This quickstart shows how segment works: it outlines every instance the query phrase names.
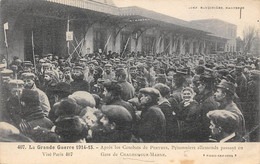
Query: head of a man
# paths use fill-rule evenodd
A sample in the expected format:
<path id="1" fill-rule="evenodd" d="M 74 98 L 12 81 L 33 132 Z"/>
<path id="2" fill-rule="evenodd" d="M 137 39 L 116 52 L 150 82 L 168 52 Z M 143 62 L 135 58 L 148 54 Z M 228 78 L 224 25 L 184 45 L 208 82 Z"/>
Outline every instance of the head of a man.
<path id="1" fill-rule="evenodd" d="M 75 80 L 81 80 L 82 79 L 83 81 L 83 75 L 84 77 L 83 72 L 83 68 L 80 66 L 75 66 L 72 70 L 72 78 Z"/>
<path id="2" fill-rule="evenodd" d="M 115 80 L 119 82 L 127 80 L 126 79 L 127 73 L 126 72 L 123 68 L 119 68 L 116 70 L 115 79 Z"/>
<path id="3" fill-rule="evenodd" d="M 22 79 L 24 82 L 24 86 L 26 89 L 30 89 L 34 86 L 35 82 L 36 81 L 34 81 L 36 76 L 32 73 L 23 73 L 22 75 Z"/>
<path id="4" fill-rule="evenodd" d="M 147 87 L 149 88 L 144 88 L 140 89 L 139 93 L 140 93 L 139 99 L 140 103 L 143 107 L 148 107 L 154 105 L 156 105 L 158 102 L 160 96 L 160 92 L 156 89 L 155 88 L 151 88 Z"/>
<path id="5" fill-rule="evenodd" d="M 233 100 L 235 92 L 235 85 L 233 83 L 229 82 L 225 81 L 227 80 L 222 80 L 217 86 L 216 92 L 214 94 L 214 99 L 218 102 L 231 101 Z"/>
<path id="6" fill-rule="evenodd" d="M 214 86 L 214 78 L 212 76 L 206 75 L 202 75 L 199 78 L 198 82 L 197 80 L 197 89 L 196 89 L 198 93 L 199 94 L 203 94 L 207 91 L 212 91 L 212 90 Z"/>
<path id="7" fill-rule="evenodd" d="M 104 88 L 103 97 L 104 95 L 103 100 L 106 104 L 111 103 L 116 100 L 120 99 L 121 91 L 121 86 L 115 81 L 108 81 L 103 84 Z"/>
<path id="8" fill-rule="evenodd" d="M 22 91 L 24 88 L 24 82 L 21 80 L 10 80 L 8 83 L 8 87 L 10 92 L 12 96 L 16 97 L 16 96 L 20 97 L 22 93 Z"/>
<path id="9" fill-rule="evenodd" d="M 218 141 L 231 134 L 236 131 L 239 125 L 238 118 L 239 117 L 235 114 L 229 111 L 223 110 L 214 110 L 207 113 L 207 116 L 210 120 L 210 127 L 212 137 L 218 140 Z"/>
<path id="10" fill-rule="evenodd" d="M 132 117 L 130 113 L 124 107 L 116 105 L 106 105 L 102 106 L 101 110 L 103 114 L 103 115 L 100 120 L 100 122 L 103 126 L 104 130 L 107 132 L 111 132 L 117 130 L 130 130 L 132 125 Z"/>

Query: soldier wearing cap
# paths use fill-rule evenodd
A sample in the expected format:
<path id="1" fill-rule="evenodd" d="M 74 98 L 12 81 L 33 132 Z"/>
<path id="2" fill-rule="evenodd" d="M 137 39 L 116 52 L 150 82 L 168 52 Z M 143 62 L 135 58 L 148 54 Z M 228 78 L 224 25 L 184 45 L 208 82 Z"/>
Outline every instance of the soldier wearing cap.
<path id="1" fill-rule="evenodd" d="M 176 141 L 176 140 L 178 136 L 179 128 L 178 130 L 178 125 L 177 121 L 176 114 L 173 110 L 170 103 L 167 99 L 170 94 L 170 89 L 167 85 L 160 83 L 158 83 L 154 85 L 153 88 L 158 89 L 160 93 L 159 101 L 158 102 L 159 107 L 162 111 L 165 117 L 166 121 L 166 142 L 171 142 Z"/>
<path id="2" fill-rule="evenodd" d="M 126 101 L 127 101 L 132 98 L 133 98 L 135 94 L 135 90 L 133 86 L 128 82 L 126 81 L 127 75 L 126 71 L 125 70 L 121 68 L 122 69 L 118 68 L 120 69 L 117 69 L 115 74 L 115 78 L 118 82 L 122 89 L 121 98 Z"/>
<path id="3" fill-rule="evenodd" d="M 153 57 L 151 56 L 147 56 L 146 61 L 146 67 L 144 71 L 144 76 L 146 77 L 147 81 L 151 87 L 153 85 L 155 81 L 155 77 L 156 73 L 155 74 L 154 68 L 152 64 L 153 64 Z"/>
<path id="4" fill-rule="evenodd" d="M 115 142 L 131 142 L 134 137 L 131 130 L 132 126 L 132 118 L 130 113 L 124 107 L 116 105 L 105 105 L 101 107 L 102 115 L 102 116 L 100 120 L 101 125 L 92 128 L 92 138 L 91 142 L 110 142 L 108 143 Z"/>
<path id="5" fill-rule="evenodd" d="M 89 82 L 88 82 L 84 80 L 83 69 L 81 66 L 75 66 L 72 70 L 72 79 L 75 80 L 70 83 L 71 85 L 72 93 L 78 91 L 87 91 L 87 93 L 90 89 Z"/>
<path id="6" fill-rule="evenodd" d="M 242 113 L 237 106 L 233 101 L 235 92 L 235 88 L 236 89 L 233 83 L 229 82 L 225 81 L 227 80 L 223 80 L 217 85 L 217 89 L 214 95 L 215 100 L 220 104 L 218 108 L 220 110 L 226 110 L 231 112 L 237 115 L 239 124 L 239 127 L 236 132 L 237 132 L 238 136 L 239 134 L 242 138 L 245 134 L 245 122 L 244 117 Z"/>
<path id="7" fill-rule="evenodd" d="M 169 101 L 171 104 L 171 105 L 175 112 L 179 110 L 179 106 L 178 104 L 182 101 L 181 96 L 181 91 L 183 88 L 183 87 L 187 86 L 187 81 L 185 77 L 186 73 L 187 72 L 183 72 L 179 70 L 177 70 L 177 73 L 173 75 L 172 86 L 173 90 L 171 95 L 170 96 Z"/>
<path id="8" fill-rule="evenodd" d="M 4 83 L 8 83 L 9 80 L 13 78 L 13 71 L 8 69 L 5 69 L 0 72 L 1 78 L 1 83 L 3 84 Z"/>
<path id="9" fill-rule="evenodd" d="M 194 91 L 197 91 L 196 96 L 193 98 L 199 103 L 198 110 L 201 111 L 201 125 L 202 125 L 200 133 L 201 137 L 200 136 L 201 142 L 206 141 L 207 141 L 210 134 L 209 125 L 209 121 L 206 116 L 206 115 L 209 111 L 217 109 L 218 105 L 214 98 L 213 93 L 215 81 L 214 77 L 209 75 L 204 75 L 199 76 L 199 79 L 196 84 L 193 85 L 194 89 Z"/>
<path id="10" fill-rule="evenodd" d="M 239 120 L 237 115 L 229 111 L 223 110 L 214 110 L 207 113 L 207 117 L 210 119 L 210 123 L 211 137 L 214 139 L 216 139 L 216 141 L 221 143 L 228 142 L 245 142 L 245 141 L 241 136 L 236 133 L 236 129 L 238 129 L 240 125 L 239 124 Z"/>
<path id="11" fill-rule="evenodd" d="M 21 80 L 10 80 L 8 84 L 8 88 L 9 94 L 5 95 L 7 99 L 5 102 L 6 107 L 6 111 L 4 110 L 2 114 L 6 117 L 5 118 L 6 122 L 8 122 L 18 127 L 19 124 L 21 119 L 20 118 L 20 105 L 19 100 L 22 93 L 22 91 L 24 87 L 24 82 Z"/>
<path id="12" fill-rule="evenodd" d="M 66 82 L 66 83 L 70 84 L 73 80 L 71 76 L 71 68 L 69 67 L 65 67 L 63 71 L 63 77 L 62 82 Z"/>
<path id="13" fill-rule="evenodd" d="M 94 80 L 94 76 L 93 78 L 94 74 L 94 71 L 96 66 L 98 66 L 98 62 L 95 60 L 91 60 L 88 64 L 88 74 L 86 78 L 84 79 L 89 83 L 90 83 Z"/>
<path id="14" fill-rule="evenodd" d="M 24 82 L 22 80 L 18 80 L 16 79 L 14 80 L 10 80 L 8 83 L 8 87 L 11 94 L 11 95 L 16 96 L 20 96 L 20 95 L 22 91 L 21 91 L 24 87 Z"/>
<path id="15" fill-rule="evenodd" d="M 51 109 L 49 100 L 46 94 L 35 85 L 35 78 L 36 78 L 35 74 L 31 73 L 24 73 L 21 75 L 23 82 L 24 80 L 24 85 L 26 89 L 28 89 L 36 91 L 39 95 L 39 97 L 40 105 L 45 115 L 48 116 L 48 114 L 50 110 Z"/>
<path id="16" fill-rule="evenodd" d="M 116 72 L 112 71 L 112 65 L 108 63 L 109 64 L 105 64 L 104 68 L 103 79 L 108 80 L 113 80 L 115 77 L 115 73 Z"/>
<path id="17" fill-rule="evenodd" d="M 135 82 L 132 80 L 136 80 L 137 76 L 137 67 L 135 66 L 131 66 L 129 69 L 129 73 L 131 77 L 132 82 L 131 80 L 132 84 Z"/>
<path id="18" fill-rule="evenodd" d="M 119 105 L 125 107 L 130 113 L 133 119 L 134 122 L 136 119 L 135 111 L 132 105 L 129 103 L 121 99 L 121 95 L 122 89 L 120 85 L 115 81 L 107 81 L 103 83 L 104 89 L 103 96 L 104 94 L 103 100 L 106 105 Z"/>
<path id="19" fill-rule="evenodd" d="M 143 88 L 147 87 L 148 85 L 146 79 L 143 77 L 137 76 L 136 80 L 134 81 L 133 86 L 134 86 L 136 95 L 138 95 L 140 89 Z"/>
<path id="20" fill-rule="evenodd" d="M 98 66 L 96 67 L 95 67 L 93 75 L 93 80 L 89 83 L 90 85 L 90 92 L 94 92 L 92 91 L 96 89 L 95 85 L 98 83 L 98 80 L 103 78 L 103 72 L 104 72 L 102 68 Z"/>
<path id="21" fill-rule="evenodd" d="M 136 132 L 136 136 L 141 138 L 144 142 L 165 142 L 166 124 L 165 116 L 161 110 L 158 106 L 158 102 L 160 94 L 160 93 L 157 89 L 153 88 L 142 88 L 140 91 L 141 95 L 139 98 L 142 108 L 141 106 L 142 111 L 141 113 L 139 122 L 137 123 Z"/>
<path id="22" fill-rule="evenodd" d="M 0 92 L 1 96 L 0 95 L 1 100 L 0 101 L 3 103 L 1 104 L 5 104 L 6 101 L 9 96 L 10 92 L 8 85 L 9 81 L 12 80 L 13 71 L 8 69 L 3 69 L 5 70 L 0 71 L 1 84 L 0 88 L 1 94 Z"/>

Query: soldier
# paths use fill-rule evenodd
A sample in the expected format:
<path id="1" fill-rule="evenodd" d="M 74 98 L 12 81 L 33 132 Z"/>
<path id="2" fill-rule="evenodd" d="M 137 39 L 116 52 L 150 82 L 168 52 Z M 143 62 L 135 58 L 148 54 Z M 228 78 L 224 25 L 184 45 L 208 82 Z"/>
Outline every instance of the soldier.
<path id="1" fill-rule="evenodd" d="M 24 87 L 27 89 L 33 90 L 37 92 L 39 95 L 39 97 L 40 105 L 45 115 L 48 116 L 48 114 L 51 108 L 50 109 L 50 104 L 47 96 L 43 91 L 36 87 L 35 82 L 35 78 L 36 78 L 35 74 L 31 73 L 23 73 L 21 76 L 21 77 L 24 82 Z"/>
<path id="2" fill-rule="evenodd" d="M 64 71 L 62 82 L 65 82 L 69 84 L 73 81 L 71 73 L 71 68 L 70 67 L 66 67 L 65 66 Z"/>
<path id="3" fill-rule="evenodd" d="M 21 114 L 21 110 L 20 97 L 22 93 L 22 91 L 24 87 L 24 82 L 21 80 L 10 80 L 8 84 L 8 88 L 9 94 L 4 96 L 8 96 L 6 102 L 5 101 L 6 108 L 4 108 L 7 110 L 2 113 L 6 116 L 5 119 L 6 119 L 5 121 L 17 127 L 18 127 L 19 124 L 21 120 L 20 116 Z"/>
<path id="4" fill-rule="evenodd" d="M 75 66 L 72 70 L 72 79 L 75 80 L 70 83 L 71 85 L 72 93 L 78 91 L 87 91 L 87 93 L 90 89 L 89 84 L 88 82 L 83 80 L 84 78 L 83 72 L 83 68 L 79 66 Z"/>
<path id="5" fill-rule="evenodd" d="M 200 121 L 202 126 L 200 130 L 200 142 L 207 141 L 210 134 L 209 125 L 209 120 L 208 120 L 206 115 L 209 111 L 217 109 L 218 105 L 213 96 L 214 83 L 214 79 L 212 76 L 206 75 L 202 75 L 199 77 L 199 81 L 197 81 L 197 84 L 194 84 L 195 91 L 197 91 L 196 95 L 194 98 L 199 104 L 199 108 L 198 106 L 199 111 L 201 111 L 200 117 L 201 121 Z"/>
<path id="6" fill-rule="evenodd" d="M 128 111 L 128 110 L 121 106 L 115 105 L 104 105 L 101 109 L 103 115 L 100 120 L 101 125 L 93 127 L 92 130 L 92 134 L 93 140 L 92 138 L 91 142 L 131 142 L 134 137 L 131 131 L 132 125 L 132 119 L 131 115 Z"/>
<path id="7" fill-rule="evenodd" d="M 128 110 L 131 115 L 134 122 L 136 121 L 136 118 L 135 111 L 132 105 L 129 103 L 121 99 L 121 95 L 122 89 L 120 85 L 115 81 L 107 81 L 103 83 L 104 89 L 104 95 L 103 100 L 106 105 L 118 105 L 122 106 Z"/>
<path id="8" fill-rule="evenodd" d="M 95 60 L 93 60 L 88 63 L 88 68 L 89 72 L 88 73 L 88 77 L 86 79 L 87 82 L 90 83 L 94 80 L 94 76 L 93 78 L 94 74 L 94 71 L 96 66 L 98 66 L 98 62 Z"/>
<path id="9" fill-rule="evenodd" d="M 54 125 L 45 115 L 40 105 L 39 96 L 38 92 L 33 90 L 28 89 L 24 89 L 22 92 L 20 100 L 21 104 L 21 122 L 19 123 L 19 127 L 22 132 L 26 135 L 33 139 L 35 141 L 37 141 L 37 139 L 35 135 L 33 134 L 34 128 L 39 127 L 45 128 L 50 130 L 53 126 Z"/>
<path id="10" fill-rule="evenodd" d="M 55 99 L 54 98 L 53 91 L 58 82 L 59 82 L 58 79 L 53 71 L 45 71 L 44 74 L 44 82 L 42 86 L 41 90 L 45 92 L 49 100 L 50 104 L 51 108 L 52 107 L 55 101 L 54 101 Z"/>
<path id="11" fill-rule="evenodd" d="M 116 72 L 115 76 L 118 83 L 121 87 L 122 88 L 121 97 L 124 101 L 128 101 L 129 99 L 133 98 L 135 94 L 135 90 L 133 86 L 128 82 L 126 80 L 127 75 L 126 71 L 122 68 L 120 68 L 116 70 Z"/>
<path id="12" fill-rule="evenodd" d="M 224 142 L 245 142 L 245 141 L 240 135 L 236 134 L 236 129 L 238 129 L 239 125 L 239 120 L 237 115 L 229 111 L 223 110 L 214 110 L 207 113 L 207 116 L 210 120 L 210 124 L 211 124 L 209 128 L 211 129 L 211 137 L 212 137 L 217 140 L 217 142 L 223 143 Z"/>
<path id="13" fill-rule="evenodd" d="M 161 110 L 158 106 L 158 99 L 160 95 L 160 93 L 157 89 L 153 88 L 143 88 L 139 91 L 142 95 L 139 100 L 141 104 L 142 111 L 141 114 L 140 119 L 137 123 L 137 125 L 135 129 L 136 131 L 136 136 L 141 138 L 144 142 L 165 142 L 166 124 L 165 116 Z"/>
<path id="14" fill-rule="evenodd" d="M 114 80 L 115 76 L 115 74 L 112 70 L 112 65 L 110 64 L 105 64 L 104 69 L 103 79 L 106 80 Z"/>
<path id="15" fill-rule="evenodd" d="M 257 130 L 253 131 L 255 127 L 259 125 L 260 111 L 259 112 L 260 102 L 259 104 L 260 96 L 260 85 L 259 87 L 260 79 L 260 71 L 258 70 L 251 70 L 250 73 L 250 79 L 248 83 L 247 98 L 246 104 L 247 108 L 245 109 L 247 109 L 244 114 L 248 129 L 251 133 L 252 130 L 252 132 L 250 136 L 250 141 L 254 141 L 255 142 L 259 140 L 260 131 L 259 128 Z"/>
<path id="16" fill-rule="evenodd" d="M 170 103 L 167 99 L 170 94 L 170 89 L 167 85 L 160 83 L 158 83 L 153 86 L 154 88 L 159 90 L 160 94 L 159 100 L 158 103 L 159 107 L 162 111 L 165 117 L 166 123 L 166 142 L 170 142 L 177 141 L 177 140 L 179 133 L 178 124 L 176 116 L 176 114 L 173 110 Z"/>
<path id="17" fill-rule="evenodd" d="M 246 131 L 245 126 L 245 122 L 244 117 L 240 110 L 239 110 L 237 106 L 233 101 L 234 96 L 235 92 L 235 87 L 233 83 L 228 82 L 224 80 L 222 80 L 217 87 L 217 89 L 215 93 L 214 94 L 214 99 L 220 104 L 218 107 L 219 110 L 226 110 L 231 112 L 237 115 L 239 124 L 238 130 L 237 128 L 236 132 L 238 136 L 242 137 L 244 136 Z"/>

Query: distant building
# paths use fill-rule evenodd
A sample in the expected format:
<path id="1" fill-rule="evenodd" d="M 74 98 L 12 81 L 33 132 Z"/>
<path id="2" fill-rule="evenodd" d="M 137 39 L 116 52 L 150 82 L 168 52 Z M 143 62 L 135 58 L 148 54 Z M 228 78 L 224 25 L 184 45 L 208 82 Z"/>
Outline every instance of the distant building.
<path id="1" fill-rule="evenodd" d="M 215 53 L 218 51 L 235 51 L 235 46 L 236 30 L 236 26 L 219 20 L 207 21 L 195 21 L 189 22 L 149 10 L 138 7 L 126 7 L 120 8 L 115 5 L 112 0 L 28 0 L 24 1 L 20 0 L 0 0 L 0 54 L 6 54 L 5 49 L 3 24 L 8 22 L 9 26 L 7 32 L 9 60 L 14 56 L 20 57 L 21 59 L 32 60 L 32 45 L 34 45 L 34 53 L 40 55 L 50 53 L 60 56 L 87 54 L 97 52 L 101 50 L 105 52 L 112 51 L 112 52 L 123 53 L 135 52 L 156 53 L 166 52 L 171 54 L 175 52 L 183 54 L 188 53 L 194 54 L 205 53 Z M 66 31 L 73 31 L 73 41 L 66 41 Z"/>
<path id="2" fill-rule="evenodd" d="M 217 37 L 225 38 L 227 39 L 227 43 L 221 42 L 220 43 L 217 39 L 213 41 L 216 47 L 217 51 L 233 52 L 236 51 L 236 44 L 237 30 L 237 26 L 233 24 L 221 20 L 215 19 L 207 19 L 203 20 L 195 20 L 190 22 L 198 24 L 202 26 L 212 33 L 211 35 Z"/>

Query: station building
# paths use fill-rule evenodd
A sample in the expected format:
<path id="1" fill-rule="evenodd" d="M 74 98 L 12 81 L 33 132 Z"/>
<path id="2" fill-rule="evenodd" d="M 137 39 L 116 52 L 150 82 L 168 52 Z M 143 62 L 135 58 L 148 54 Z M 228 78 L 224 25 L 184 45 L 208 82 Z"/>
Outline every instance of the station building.
<path id="1" fill-rule="evenodd" d="M 31 60 L 34 46 L 34 52 L 39 55 L 51 53 L 60 56 L 67 56 L 73 54 L 83 55 L 100 51 L 104 52 L 113 51 L 111 52 L 124 53 L 134 52 L 159 53 L 163 52 L 170 53 L 178 53 L 182 54 L 189 53 L 193 54 L 197 53 L 212 53 L 228 51 L 235 51 L 236 25 L 231 24 L 220 20 L 198 20 L 189 22 L 149 10 L 134 6 L 128 7 L 117 7 L 112 0 L 0 0 L 0 23 L 1 27 L 0 32 L 0 54 L 6 55 L 6 47 L 4 33 L 4 24 L 8 22 L 8 30 L 6 30 L 8 47 L 9 61 L 14 56 L 18 56 L 20 59 Z M 73 37 L 70 41 L 66 40 L 66 33 L 73 30 Z"/>

